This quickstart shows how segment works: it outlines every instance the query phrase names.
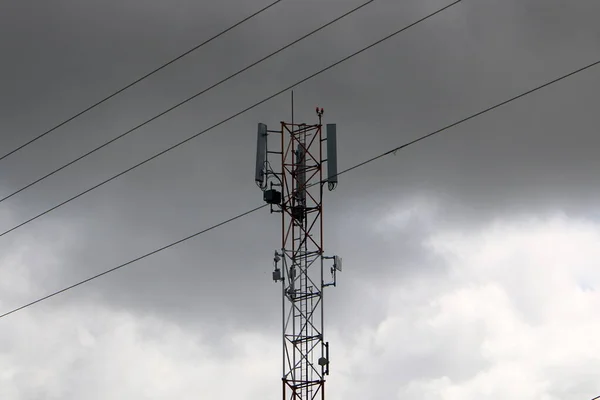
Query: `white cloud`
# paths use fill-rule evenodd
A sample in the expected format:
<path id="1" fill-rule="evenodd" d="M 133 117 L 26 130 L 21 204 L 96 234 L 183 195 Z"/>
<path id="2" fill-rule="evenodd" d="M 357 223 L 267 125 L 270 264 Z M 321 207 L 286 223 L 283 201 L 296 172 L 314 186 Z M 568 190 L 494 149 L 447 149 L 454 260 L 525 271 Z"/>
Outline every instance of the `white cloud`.
<path id="1" fill-rule="evenodd" d="M 176 326 L 157 319 L 134 316 L 124 312 L 111 311 L 100 307 L 84 306 L 43 314 L 39 312 L 25 312 L 3 322 L 12 328 L 3 330 L 2 341 L 10 343 L 10 347 L 4 348 L 0 356 L 0 392 L 9 394 L 1 397 L 18 400 L 38 398 L 85 399 L 195 399 L 199 398 L 226 399 L 244 393 L 250 398 L 258 398 L 262 395 L 278 393 L 277 378 L 279 374 L 279 346 L 273 345 L 273 339 L 250 332 L 240 332 L 233 335 L 231 342 L 233 357 L 221 357 L 218 349 L 211 348 L 208 340 L 199 332 L 183 331 Z"/>
<path id="2" fill-rule="evenodd" d="M 580 400 L 600 393 L 600 383 L 591 373 L 600 360 L 600 342 L 596 337 L 600 327 L 597 311 L 600 307 L 600 292 L 588 288 L 598 288 L 600 277 L 598 266 L 600 262 L 600 223 L 570 219 L 563 215 L 550 217 L 499 221 L 477 232 L 446 231 L 433 234 L 424 243 L 424 248 L 437 254 L 447 263 L 447 272 L 425 281 L 418 278 L 390 285 L 388 317 L 376 327 L 372 327 L 367 340 L 362 332 L 364 346 L 361 359 L 346 353 L 344 361 L 351 364 L 345 372 L 349 384 L 353 375 L 362 375 L 362 379 L 356 379 L 346 394 L 348 399 L 383 398 L 458 400 L 517 398 L 521 399 Z"/>
<path id="3" fill-rule="evenodd" d="M 229 335 L 228 348 L 213 347 L 218 340 L 211 338 L 201 329 L 194 331 L 157 317 L 117 310 L 101 303 L 78 302 L 74 293 L 70 302 L 58 302 L 56 298 L 0 319 L 0 398 L 10 400 L 57 399 L 195 399 L 199 398 L 228 399 L 244 394 L 249 399 L 279 394 L 278 380 L 280 376 L 279 337 L 275 331 L 270 337 L 254 332 L 223 330 L 223 335 Z M 4 311 L 47 293 L 48 278 L 63 267 L 61 260 L 78 239 L 73 230 L 65 227 L 46 237 L 19 237 L 0 260 L 0 287 L 2 294 L 0 305 Z M 198 315 L 198 323 L 192 325 L 201 326 L 202 315 Z"/>
<path id="4" fill-rule="evenodd" d="M 331 341 L 332 373 L 327 382 L 328 398 L 335 400 L 390 399 L 467 400 L 471 399 L 584 400 L 600 392 L 594 371 L 600 360 L 599 292 L 600 224 L 561 216 L 499 221 L 477 231 L 443 230 L 423 235 L 423 251 L 434 253 L 436 262 L 446 264 L 439 274 L 414 275 L 402 280 L 383 282 L 376 302 L 367 297 L 359 312 L 365 313 L 382 303 L 384 319 L 374 325 L 369 318 L 357 326 L 327 326 L 327 340 Z M 281 348 L 278 330 L 268 334 L 244 331 L 222 333 L 230 336 L 217 347 L 203 330 L 196 331 L 162 319 L 108 308 L 104 305 L 72 302 L 57 308 L 50 303 L 14 314 L 0 321 L 0 391 L 2 399 L 134 399 L 199 398 L 226 399 L 242 396 L 248 399 L 280 397 Z M 18 283 L 8 291 L 18 297 L 31 295 L 40 289 L 30 286 L 30 263 L 46 259 L 55 262 L 63 248 L 46 247 L 33 261 L 21 247 L 5 255 L 2 274 Z"/>

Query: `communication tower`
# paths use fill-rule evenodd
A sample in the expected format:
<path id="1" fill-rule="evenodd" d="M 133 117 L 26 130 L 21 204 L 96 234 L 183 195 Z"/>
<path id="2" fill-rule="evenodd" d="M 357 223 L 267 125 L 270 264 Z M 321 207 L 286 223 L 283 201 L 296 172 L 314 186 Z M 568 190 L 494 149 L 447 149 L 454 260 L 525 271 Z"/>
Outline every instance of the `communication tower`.
<path id="1" fill-rule="evenodd" d="M 263 192 L 263 200 L 270 205 L 271 213 L 281 213 L 281 246 L 274 254 L 273 281 L 282 283 L 282 331 L 283 360 L 282 369 L 283 399 L 296 400 L 325 399 L 325 376 L 329 374 L 329 343 L 324 340 L 324 313 L 323 292 L 326 287 L 336 285 L 336 272 L 342 270 L 342 259 L 337 256 L 327 257 L 324 253 L 323 228 L 323 193 L 325 184 L 332 191 L 337 184 L 336 124 L 326 124 L 326 138 L 322 129 L 323 108 L 317 108 L 318 123 L 310 125 L 291 123 L 281 122 L 279 130 L 269 130 L 265 124 L 259 123 L 258 128 L 255 182 Z M 330 265 L 331 280 L 325 281 L 325 261 Z M 324 169 L 325 163 L 327 167 L 326 178 Z"/>

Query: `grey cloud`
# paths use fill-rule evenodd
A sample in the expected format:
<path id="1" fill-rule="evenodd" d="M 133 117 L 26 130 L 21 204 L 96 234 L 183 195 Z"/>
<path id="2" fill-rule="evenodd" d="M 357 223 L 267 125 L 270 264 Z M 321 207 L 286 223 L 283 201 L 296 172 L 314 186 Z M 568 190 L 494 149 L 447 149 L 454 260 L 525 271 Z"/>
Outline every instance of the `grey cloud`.
<path id="1" fill-rule="evenodd" d="M 438 227 L 483 225 L 493 218 L 559 209 L 580 217 L 598 212 L 597 205 L 596 70 L 591 70 L 342 177 L 337 191 L 326 194 L 327 252 L 343 255 L 348 266 L 337 289 L 328 295 L 332 325 L 350 330 L 357 325 L 374 326 L 386 317 L 384 300 L 373 294 L 388 289 L 386 282 L 444 275 L 447 265 L 422 248 L 421 240 L 432 231 L 420 221 L 411 222 L 398 234 L 373 233 L 371 225 L 421 192 L 439 201 Z M 600 32 L 595 20 L 599 5 L 595 2 L 494 1 L 464 1 L 456 7 L 295 89 L 297 119 L 312 121 L 314 105 L 325 107 L 327 122 L 338 122 L 341 170 L 594 60 Z M 56 7 L 16 1 L 0 18 L 2 45 L 10 55 L 0 68 L 3 76 L 1 154 L 77 110 L 259 7 L 259 2 L 226 1 L 213 4 L 180 1 L 168 3 L 106 2 L 86 5 L 63 1 Z M 61 255 L 62 265 L 48 273 L 31 277 L 43 295 L 261 204 L 260 194 L 252 182 L 254 131 L 259 120 L 273 126 L 290 115 L 287 93 L 209 133 L 0 240 L 6 251 L 22 236 L 48 243 L 56 226 L 66 225 L 74 237 L 69 251 Z M 74 302 L 95 303 L 141 315 L 154 315 L 192 329 L 201 326 L 210 330 L 213 340 L 227 348 L 227 333 L 243 328 L 272 332 L 279 329 L 279 291 L 270 280 L 271 254 L 279 242 L 278 219 L 264 210 L 47 302 L 43 310 L 59 310 Z M 439 1 L 401 3 L 382 0 L 317 36 L 180 109 L 66 171 L 2 204 L 12 215 L 1 227 L 6 229 L 230 115 L 447 3 Z M 17 155 L 0 163 L 3 195 L 136 124 L 352 7 L 348 2 L 299 2 L 288 0 L 261 17 Z M 427 370 L 433 359 L 403 360 L 404 366 L 421 363 L 402 377 L 407 381 Z M 453 351 L 447 349 L 430 371 L 431 377 L 452 368 Z M 20 294 L 10 302 L 30 300 Z"/>

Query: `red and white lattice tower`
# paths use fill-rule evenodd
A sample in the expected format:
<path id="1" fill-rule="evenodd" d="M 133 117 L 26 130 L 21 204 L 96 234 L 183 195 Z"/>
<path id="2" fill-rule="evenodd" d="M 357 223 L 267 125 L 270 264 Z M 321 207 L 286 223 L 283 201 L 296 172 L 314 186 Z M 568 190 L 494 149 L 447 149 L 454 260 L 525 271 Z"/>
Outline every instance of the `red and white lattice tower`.
<path id="1" fill-rule="evenodd" d="M 324 255 L 323 224 L 323 193 L 325 184 L 332 191 L 337 183 L 336 124 L 328 124 L 323 138 L 322 121 L 323 109 L 317 108 L 318 123 L 312 125 L 281 122 L 281 130 L 268 130 L 266 125 L 259 123 L 257 146 L 256 183 L 263 191 L 263 199 L 271 206 L 271 212 L 281 213 L 281 248 L 275 252 L 273 280 L 282 284 L 283 399 L 298 400 L 325 399 L 325 376 L 329 374 L 329 344 L 324 339 L 324 312 L 323 295 L 324 287 L 336 285 L 336 272 L 341 270 L 341 260 L 338 256 L 328 257 Z M 324 278 L 325 260 L 329 260 L 331 279 L 326 282 Z M 269 150 L 272 136 L 276 136 L 277 150 Z M 327 163 L 327 176 L 323 169 Z"/>

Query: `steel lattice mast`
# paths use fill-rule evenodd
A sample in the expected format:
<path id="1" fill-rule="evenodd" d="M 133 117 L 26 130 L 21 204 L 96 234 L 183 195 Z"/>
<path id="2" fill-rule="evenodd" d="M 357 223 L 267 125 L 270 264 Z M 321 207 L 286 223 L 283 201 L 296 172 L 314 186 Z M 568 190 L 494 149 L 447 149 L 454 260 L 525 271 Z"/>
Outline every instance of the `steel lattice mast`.
<path id="1" fill-rule="evenodd" d="M 317 108 L 318 124 L 310 125 L 281 122 L 281 131 L 269 131 L 264 124 L 259 124 L 256 181 L 264 192 L 264 200 L 271 205 L 271 211 L 281 213 L 281 248 L 275 252 L 273 279 L 282 283 L 282 295 L 283 363 L 282 367 L 283 399 L 300 400 L 325 399 L 325 377 L 329 372 L 329 345 L 324 340 L 323 332 L 324 324 L 323 291 L 326 286 L 335 285 L 336 270 L 341 270 L 341 258 L 324 256 L 323 237 L 323 188 L 326 183 L 331 191 L 337 183 L 335 144 L 336 129 L 334 123 L 327 126 L 327 138 L 323 138 L 322 123 L 323 110 Z M 279 151 L 268 151 L 266 136 L 278 133 L 280 142 Z M 324 282 L 324 261 L 333 258 L 332 282 Z M 280 158 L 278 171 L 274 171 L 272 163 L 268 159 L 268 154 L 277 154 Z M 328 178 L 324 179 L 324 162 L 328 163 Z M 327 162 L 324 157 L 323 147 L 327 139 Z"/>

